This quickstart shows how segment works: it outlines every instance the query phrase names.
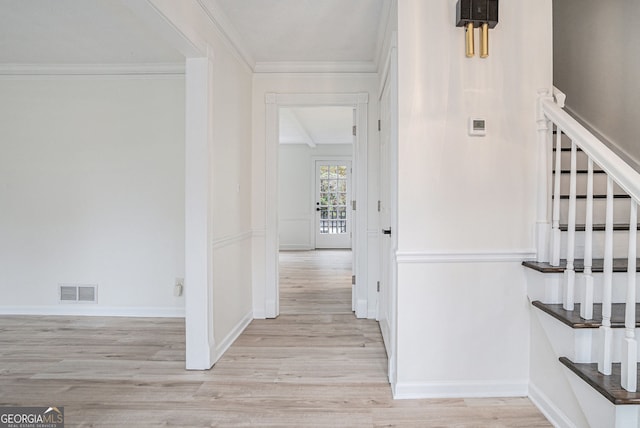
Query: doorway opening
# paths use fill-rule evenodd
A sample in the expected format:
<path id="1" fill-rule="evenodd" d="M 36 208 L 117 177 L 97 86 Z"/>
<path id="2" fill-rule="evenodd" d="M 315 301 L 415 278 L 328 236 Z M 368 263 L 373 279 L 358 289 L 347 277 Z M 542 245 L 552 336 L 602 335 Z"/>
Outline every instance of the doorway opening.
<path id="1" fill-rule="evenodd" d="M 367 149 L 368 127 L 368 93 L 302 94 L 288 94 L 266 93 L 265 98 L 265 154 L 264 158 L 265 174 L 265 212 L 264 247 L 256 247 L 255 253 L 259 258 L 264 253 L 264 282 L 254 284 L 254 312 L 258 317 L 275 318 L 280 314 L 279 277 L 279 256 L 281 235 L 283 240 L 285 235 L 279 232 L 280 220 L 290 213 L 280 211 L 278 206 L 281 180 L 278 179 L 278 164 L 285 161 L 279 157 L 280 138 L 280 110 L 284 107 L 349 107 L 352 112 L 352 132 L 351 137 L 353 142 L 351 154 L 352 158 L 352 227 L 351 242 L 353 265 L 352 273 L 355 278 L 352 290 L 352 307 L 358 318 L 374 317 L 375 289 L 368 286 L 368 236 L 367 232 L 368 182 L 367 171 L 368 153 Z M 309 196 L 311 206 L 315 208 L 316 201 Z M 360 209 L 354 210 L 357 204 Z M 313 221 L 307 217 L 308 222 Z"/>
<path id="2" fill-rule="evenodd" d="M 353 266 L 352 237 L 352 164 L 354 141 L 354 107 L 348 106 L 279 107 L 278 170 L 278 228 L 279 294 L 281 314 L 322 314 L 351 313 L 354 307 L 352 276 Z"/>
<path id="3" fill-rule="evenodd" d="M 279 255 L 280 265 L 280 303 L 281 315 L 348 315 L 353 316 L 351 297 L 352 292 L 351 283 L 352 253 L 349 249 L 327 250 L 293 251 L 281 251 Z"/>

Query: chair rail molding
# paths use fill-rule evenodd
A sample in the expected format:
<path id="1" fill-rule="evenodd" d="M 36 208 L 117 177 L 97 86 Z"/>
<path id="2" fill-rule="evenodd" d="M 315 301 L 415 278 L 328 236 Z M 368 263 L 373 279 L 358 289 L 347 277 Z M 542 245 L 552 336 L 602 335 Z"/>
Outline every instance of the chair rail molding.
<path id="1" fill-rule="evenodd" d="M 519 249 L 517 250 L 502 250 L 478 252 L 448 251 L 437 252 L 417 251 L 397 251 L 396 256 L 398 264 L 417 263 L 478 263 L 501 262 L 516 262 L 520 263 L 524 260 L 534 260 L 536 257 L 536 249 Z"/>

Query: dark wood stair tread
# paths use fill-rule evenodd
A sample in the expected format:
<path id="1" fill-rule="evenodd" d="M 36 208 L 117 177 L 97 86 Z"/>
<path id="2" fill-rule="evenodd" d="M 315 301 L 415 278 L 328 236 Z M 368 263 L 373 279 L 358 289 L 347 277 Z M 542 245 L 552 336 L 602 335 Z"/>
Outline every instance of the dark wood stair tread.
<path id="1" fill-rule="evenodd" d="M 533 301 L 532 305 L 537 308 L 568 326 L 575 329 L 592 329 L 601 327 L 602 317 L 602 303 L 594 303 L 592 320 L 585 320 L 580 317 L 580 304 L 576 303 L 573 311 L 568 311 L 563 308 L 562 304 L 546 304 L 539 301 Z M 611 328 L 624 328 L 625 310 L 625 303 L 613 303 L 612 307 Z M 640 303 L 636 303 L 636 327 L 640 327 Z"/>
<path id="2" fill-rule="evenodd" d="M 584 169 L 580 169 L 576 170 L 577 175 L 578 174 L 587 174 L 588 172 L 588 170 Z M 593 173 L 596 174 L 604 174 L 607 173 L 603 170 L 595 170 L 594 168 Z M 560 172 L 562 173 L 560 174 L 570 174 L 571 170 L 562 169 Z M 555 169 L 552 173 L 554 174 L 556 173 Z"/>
<path id="3" fill-rule="evenodd" d="M 614 194 L 613 197 L 615 199 L 631 199 L 630 195 L 626 194 Z M 595 194 L 597 195 L 593 195 L 593 199 L 606 199 L 607 195 L 605 194 Z M 570 195 L 560 195 L 560 200 L 566 199 L 570 199 Z M 585 195 L 576 195 L 576 199 L 585 199 L 588 197 Z M 552 198 L 552 199 L 555 198 L 555 194 Z"/>
<path id="4" fill-rule="evenodd" d="M 612 372 L 611 376 L 606 376 L 599 372 L 597 368 L 597 363 L 574 363 L 566 357 L 560 357 L 559 361 L 568 368 L 612 403 L 615 405 L 636 405 L 640 404 L 640 392 L 628 392 L 621 387 L 621 363 L 613 363 Z M 640 369 L 638 373 L 640 377 Z"/>
<path id="5" fill-rule="evenodd" d="M 629 231 L 630 228 L 629 223 L 618 223 L 613 225 L 613 231 Z M 593 231 L 605 231 L 605 224 L 593 224 Z M 585 231 L 585 224 L 576 224 L 576 231 Z M 562 231 L 568 231 L 568 224 L 560 224 L 559 228 Z M 638 230 L 640 230 L 640 223 L 638 226 Z"/>
<path id="6" fill-rule="evenodd" d="M 559 266 L 552 266 L 547 262 L 527 261 L 523 261 L 523 266 L 530 268 L 543 273 L 561 273 L 565 271 L 566 267 L 566 260 L 562 259 Z M 628 260 L 627 258 L 615 258 L 613 261 L 613 272 L 627 272 Z M 597 273 L 603 272 L 603 267 L 604 259 L 593 259 L 592 272 Z M 574 262 L 574 268 L 576 272 L 584 272 L 584 259 L 576 259 Z M 636 272 L 640 272 L 640 257 L 637 261 L 637 265 Z"/>
<path id="7" fill-rule="evenodd" d="M 564 152 L 569 152 L 571 151 L 571 147 L 567 147 L 563 146 L 562 148 L 561 146 L 561 151 Z M 583 151 L 580 147 L 576 147 L 576 151 L 578 152 L 582 152 Z M 556 152 L 557 150 L 555 143 L 554 142 L 553 152 Z"/>

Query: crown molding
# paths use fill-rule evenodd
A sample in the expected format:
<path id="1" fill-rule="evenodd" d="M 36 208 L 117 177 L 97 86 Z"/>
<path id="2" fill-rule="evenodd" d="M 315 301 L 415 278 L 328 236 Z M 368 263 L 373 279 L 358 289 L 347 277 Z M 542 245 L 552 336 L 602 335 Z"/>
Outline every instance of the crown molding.
<path id="1" fill-rule="evenodd" d="M 219 5 L 216 0 L 197 0 L 197 2 L 205 13 L 208 18 L 212 22 L 222 38 L 232 49 L 236 53 L 240 60 L 246 64 L 250 70 L 254 71 L 255 61 L 253 56 L 247 47 L 245 42 L 231 21 Z"/>
<path id="2" fill-rule="evenodd" d="M 358 62 L 345 62 L 341 61 L 331 62 L 289 62 L 284 61 L 280 62 L 257 62 L 254 67 L 254 73 L 377 73 L 377 65 L 373 62 L 364 61 Z"/>
<path id="3" fill-rule="evenodd" d="M 134 76 L 163 75 L 184 75 L 185 69 L 184 63 L 142 63 L 140 64 L 0 64 L 0 76 L 83 76 L 87 75 L 92 76 Z"/>

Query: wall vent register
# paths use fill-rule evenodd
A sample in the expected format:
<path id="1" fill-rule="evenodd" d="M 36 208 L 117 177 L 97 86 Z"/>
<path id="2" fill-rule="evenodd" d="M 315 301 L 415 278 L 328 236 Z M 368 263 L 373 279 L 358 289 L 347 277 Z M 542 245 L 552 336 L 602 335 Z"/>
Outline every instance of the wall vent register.
<path id="1" fill-rule="evenodd" d="M 62 303 L 97 303 L 97 284 L 59 284 L 59 301 Z"/>

